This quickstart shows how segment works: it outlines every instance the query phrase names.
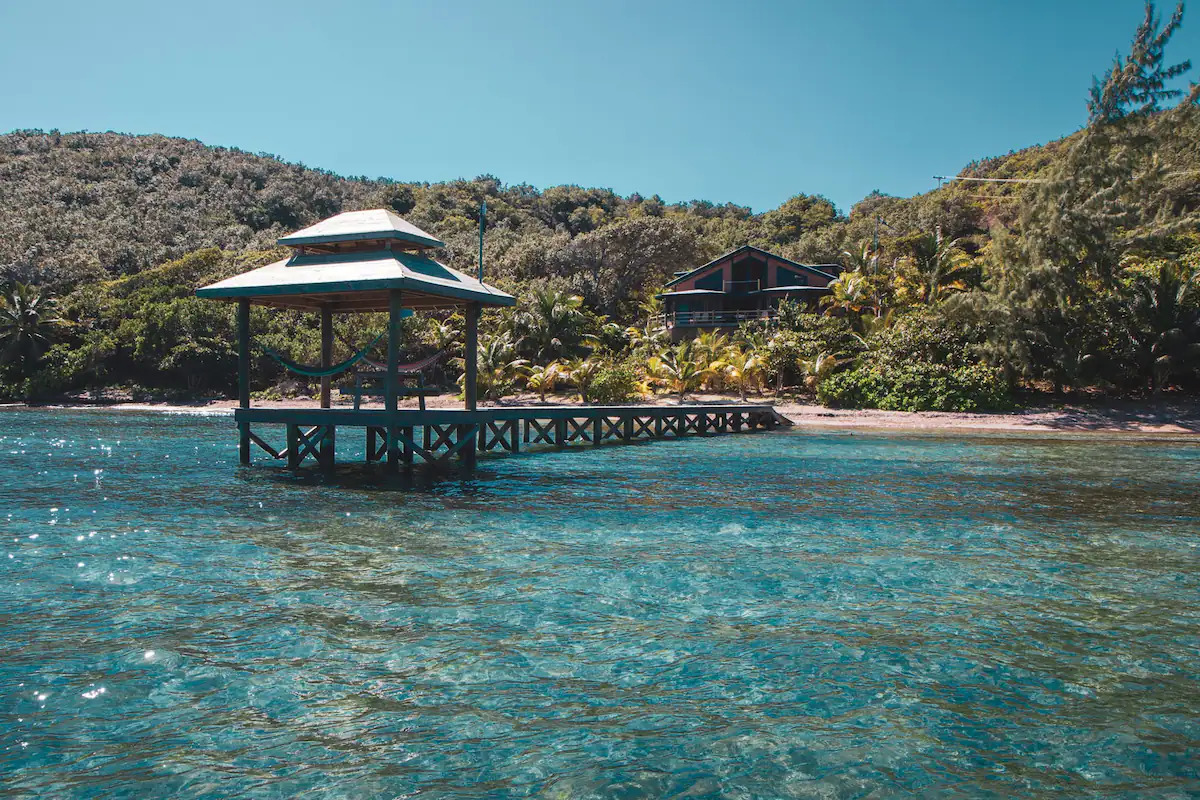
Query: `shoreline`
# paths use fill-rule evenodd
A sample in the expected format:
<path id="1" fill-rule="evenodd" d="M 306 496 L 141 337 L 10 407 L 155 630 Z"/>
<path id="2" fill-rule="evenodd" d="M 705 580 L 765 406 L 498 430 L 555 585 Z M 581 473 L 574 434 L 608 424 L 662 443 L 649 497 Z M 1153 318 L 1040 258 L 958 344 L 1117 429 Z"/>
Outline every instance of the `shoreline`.
<path id="1" fill-rule="evenodd" d="M 770 403 L 798 427 L 834 429 L 933 432 L 996 432 L 1194 435 L 1200 433 L 1200 401 L 1180 400 L 1134 401 L 1108 401 L 1093 403 L 1065 403 L 1056 407 L 1037 407 L 1001 412 L 910 412 L 869 409 L 835 409 L 813 404 L 753 397 L 748 402 Z M 222 416 L 230 415 L 237 406 L 237 400 L 218 399 L 192 402 L 134 402 L 120 401 L 108 403 L 71 402 L 33 405 L 23 403 L 1 404 L 0 410 L 15 409 L 89 410 Z M 316 399 L 300 398 L 289 400 L 255 402 L 254 407 L 317 407 Z M 481 408 L 542 404 L 536 395 L 523 395 L 497 403 L 480 403 Z M 429 408 L 460 408 L 461 401 L 450 395 L 429 398 Z M 688 397 L 694 403 L 737 402 L 737 398 L 720 395 L 697 394 Z M 555 397 L 544 405 L 574 405 L 578 403 Z M 669 402 L 646 402 L 641 405 L 673 405 Z M 364 408 L 383 407 L 378 403 L 363 403 Z M 335 403 L 335 407 L 349 407 L 349 403 Z"/>

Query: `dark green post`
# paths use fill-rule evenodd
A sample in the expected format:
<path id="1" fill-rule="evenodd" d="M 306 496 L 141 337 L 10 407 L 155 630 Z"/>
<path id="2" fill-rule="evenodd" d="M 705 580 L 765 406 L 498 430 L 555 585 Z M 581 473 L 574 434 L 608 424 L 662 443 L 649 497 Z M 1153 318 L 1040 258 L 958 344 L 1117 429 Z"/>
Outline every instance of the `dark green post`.
<path id="1" fill-rule="evenodd" d="M 479 302 L 467 303 L 466 313 L 464 389 L 465 409 L 470 412 L 477 411 L 477 392 L 478 326 L 480 310 Z M 473 441 L 460 450 L 462 461 L 467 468 L 474 468 L 476 461 L 476 455 L 480 443 L 478 439 L 482 432 L 482 426 L 476 426 L 469 435 L 473 437 Z M 460 428 L 460 437 L 464 432 Z"/>
<path id="2" fill-rule="evenodd" d="M 477 368 L 478 346 L 478 324 L 480 309 L 479 303 L 473 302 L 467 304 L 466 313 L 465 349 L 464 356 L 465 364 L 464 385 L 465 409 L 469 411 L 477 411 Z"/>
<path id="3" fill-rule="evenodd" d="M 250 303 L 248 298 L 238 299 L 237 314 L 238 360 L 239 408 L 246 409 L 250 408 Z M 250 427 L 248 422 L 242 422 L 238 424 L 239 432 L 239 458 L 242 465 L 250 464 Z"/>
<path id="4" fill-rule="evenodd" d="M 323 306 L 320 311 L 321 359 L 321 366 L 324 370 L 332 365 L 333 336 L 332 315 L 332 309 L 328 306 Z M 332 376 L 323 376 L 320 380 L 320 407 L 324 409 L 331 407 L 331 388 Z"/>
<path id="5" fill-rule="evenodd" d="M 287 457 L 288 468 L 293 470 L 298 468 L 301 460 L 299 453 L 299 426 L 295 424 L 286 424 Z"/>
<path id="6" fill-rule="evenodd" d="M 402 294 L 400 290 L 390 290 L 389 295 L 389 310 L 387 363 L 384 383 L 385 397 L 385 406 L 388 417 L 387 424 L 387 463 L 390 470 L 398 469 L 401 454 L 394 419 L 397 408 L 397 368 L 399 361 L 400 327 L 402 308 Z"/>
<path id="7" fill-rule="evenodd" d="M 321 359 L 321 368 L 332 367 L 333 336 L 332 317 L 332 309 L 327 305 L 322 307 L 320 311 Z M 335 459 L 335 427 L 330 425 L 320 444 L 320 459 L 322 468 L 327 471 L 333 471 Z M 320 408 L 325 409 L 331 408 L 331 390 L 332 376 L 323 376 L 320 380 Z"/>

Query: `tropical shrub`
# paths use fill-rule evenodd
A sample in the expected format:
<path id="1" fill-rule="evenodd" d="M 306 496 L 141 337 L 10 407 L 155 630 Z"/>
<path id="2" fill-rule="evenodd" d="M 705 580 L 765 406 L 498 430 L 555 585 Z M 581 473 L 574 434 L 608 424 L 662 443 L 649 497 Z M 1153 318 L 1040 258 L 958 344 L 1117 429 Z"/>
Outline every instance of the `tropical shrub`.
<path id="1" fill-rule="evenodd" d="M 633 365 L 627 362 L 606 362 L 600 368 L 590 386 L 590 397 L 594 403 L 611 404 L 627 402 L 640 394 L 641 381 L 637 372 Z"/>
<path id="2" fill-rule="evenodd" d="M 1000 370 L 980 363 L 956 367 L 926 362 L 913 362 L 900 367 L 883 368 L 879 363 L 866 364 L 829 376 L 817 385 L 817 395 L 820 403 L 833 407 L 870 408 L 904 411 L 960 411 L 997 410 L 1012 407 L 1007 384 Z"/>
<path id="3" fill-rule="evenodd" d="M 785 385 L 795 385 L 799 378 L 799 361 L 807 355 L 805 343 L 801 335 L 793 331 L 780 331 L 770 338 L 763 355 L 766 373 L 769 380 L 774 383 L 777 391 L 782 391 Z"/>

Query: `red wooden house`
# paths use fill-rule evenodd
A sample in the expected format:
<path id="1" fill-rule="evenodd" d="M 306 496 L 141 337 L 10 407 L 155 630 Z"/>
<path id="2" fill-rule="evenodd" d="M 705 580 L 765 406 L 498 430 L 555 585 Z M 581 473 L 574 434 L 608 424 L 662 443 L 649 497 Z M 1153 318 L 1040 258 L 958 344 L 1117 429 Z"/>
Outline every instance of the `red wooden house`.
<path id="1" fill-rule="evenodd" d="M 840 267 L 833 265 L 805 265 L 749 245 L 745 245 L 695 269 L 678 275 L 666 285 L 666 291 L 659 295 L 663 302 L 666 323 L 673 340 L 692 338 L 703 330 L 731 330 L 743 322 L 774 318 L 782 298 L 789 298 L 802 304 L 815 307 L 820 296 L 828 293 L 828 284 L 837 277 Z"/>

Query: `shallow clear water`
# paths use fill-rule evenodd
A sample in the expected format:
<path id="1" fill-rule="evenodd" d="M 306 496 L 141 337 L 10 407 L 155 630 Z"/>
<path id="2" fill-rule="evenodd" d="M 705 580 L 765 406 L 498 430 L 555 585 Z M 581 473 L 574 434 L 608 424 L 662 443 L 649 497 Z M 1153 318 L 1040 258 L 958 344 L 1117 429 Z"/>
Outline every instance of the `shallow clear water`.
<path id="1" fill-rule="evenodd" d="M 229 418 L 49 411 L 0 411 L 0 780 L 12 794 L 198 796 L 632 797 L 1179 796 L 1200 792 L 1200 446 L 1188 440 L 915 436 L 788 432 L 526 455 L 485 461 L 480 478 L 400 491 L 351 474 L 330 484 L 237 465 L 235 435 Z"/>

